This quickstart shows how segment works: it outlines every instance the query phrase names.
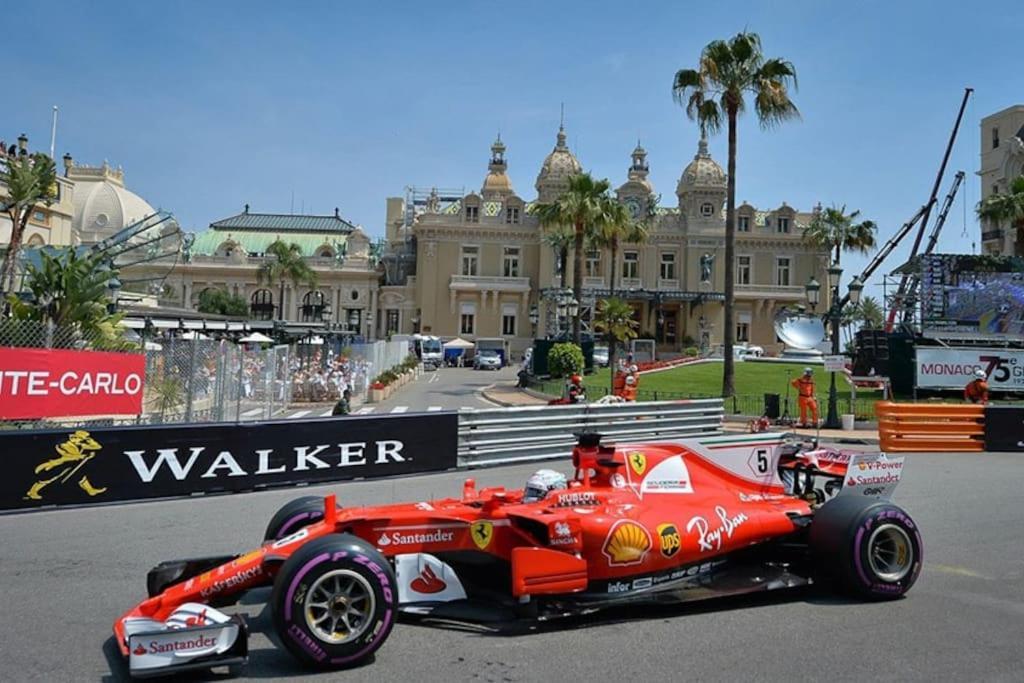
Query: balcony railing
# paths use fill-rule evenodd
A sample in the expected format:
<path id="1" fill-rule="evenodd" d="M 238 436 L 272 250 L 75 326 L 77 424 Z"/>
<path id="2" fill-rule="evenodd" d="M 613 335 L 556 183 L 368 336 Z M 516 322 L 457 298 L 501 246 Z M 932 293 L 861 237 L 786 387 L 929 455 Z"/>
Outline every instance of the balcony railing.
<path id="1" fill-rule="evenodd" d="M 983 242 L 995 240 L 1002 240 L 1005 235 L 1005 231 L 1001 228 L 986 231 L 982 233 L 981 238 Z"/>
<path id="2" fill-rule="evenodd" d="M 451 275 L 450 289 L 461 291 L 510 291 L 519 292 L 530 291 L 530 279 L 525 277 L 481 276 Z"/>
<path id="3" fill-rule="evenodd" d="M 803 298 L 806 294 L 804 286 L 763 284 L 754 283 L 752 284 L 737 284 L 735 290 L 737 294 L 747 294 L 764 295 L 783 296 L 795 298 Z"/>

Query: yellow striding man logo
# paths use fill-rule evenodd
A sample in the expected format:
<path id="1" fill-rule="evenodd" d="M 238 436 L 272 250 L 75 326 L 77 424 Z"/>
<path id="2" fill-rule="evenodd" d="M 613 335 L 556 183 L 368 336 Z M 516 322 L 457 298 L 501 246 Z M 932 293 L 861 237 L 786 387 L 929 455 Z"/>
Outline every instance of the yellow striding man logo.
<path id="1" fill-rule="evenodd" d="M 26 499 L 43 500 L 41 493 L 44 488 L 55 482 L 65 483 L 72 479 L 103 447 L 85 430 L 79 430 L 72 433 L 65 442 L 55 446 L 58 457 L 45 461 L 34 468 L 37 475 L 56 470 L 55 474 L 48 478 L 41 478 L 30 487 L 25 496 Z M 87 475 L 83 474 L 76 483 L 88 496 L 98 496 L 108 489 L 95 487 L 89 480 Z"/>

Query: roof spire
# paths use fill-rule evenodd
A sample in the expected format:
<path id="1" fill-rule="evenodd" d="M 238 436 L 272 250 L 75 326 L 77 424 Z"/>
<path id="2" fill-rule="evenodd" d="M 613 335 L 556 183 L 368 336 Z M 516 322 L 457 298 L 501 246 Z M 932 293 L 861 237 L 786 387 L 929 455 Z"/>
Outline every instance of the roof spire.
<path id="1" fill-rule="evenodd" d="M 561 103 L 560 104 L 560 124 L 559 129 L 562 130 L 564 129 L 564 102 L 563 102 Z"/>
<path id="2" fill-rule="evenodd" d="M 702 127 L 701 131 L 701 135 L 698 147 L 698 152 L 695 158 L 706 157 L 710 156 L 708 149 L 708 144 L 706 132 Z"/>

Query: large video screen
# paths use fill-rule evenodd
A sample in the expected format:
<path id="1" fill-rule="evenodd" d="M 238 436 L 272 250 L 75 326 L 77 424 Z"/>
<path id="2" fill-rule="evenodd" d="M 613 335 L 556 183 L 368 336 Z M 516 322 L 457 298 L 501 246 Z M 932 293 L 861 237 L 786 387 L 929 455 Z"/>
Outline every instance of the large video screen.
<path id="1" fill-rule="evenodd" d="M 922 323 L 924 328 L 972 332 L 984 335 L 1024 335 L 1024 275 L 1016 259 L 1005 259 L 994 257 L 950 255 L 929 255 L 923 258 L 921 265 L 921 303 Z"/>

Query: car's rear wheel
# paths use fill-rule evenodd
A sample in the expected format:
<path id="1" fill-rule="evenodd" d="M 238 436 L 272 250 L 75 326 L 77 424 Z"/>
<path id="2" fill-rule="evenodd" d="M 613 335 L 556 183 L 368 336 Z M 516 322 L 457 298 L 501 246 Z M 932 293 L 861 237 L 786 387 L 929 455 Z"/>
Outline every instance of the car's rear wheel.
<path id="1" fill-rule="evenodd" d="M 265 531 L 264 541 L 279 540 L 303 528 L 321 520 L 324 512 L 324 498 L 319 496 L 303 496 L 290 501 L 279 509 L 271 519 Z"/>
<path id="2" fill-rule="evenodd" d="M 816 514 L 811 526 L 810 543 L 819 567 L 827 575 L 837 580 L 843 588 L 861 597 L 871 599 L 890 599 L 902 596 L 914 585 L 920 572 L 923 558 L 923 546 L 919 529 L 916 524 L 904 510 L 888 501 L 842 496 L 824 505 Z"/>
<path id="3" fill-rule="evenodd" d="M 394 624 L 397 612 L 397 593 L 394 573 L 389 563 L 377 550 L 359 538 L 346 534 L 333 534 L 310 542 L 303 546 L 285 562 L 276 578 L 271 599 L 273 621 L 280 640 L 293 656 L 305 664 L 320 668 L 343 668 L 357 664 L 373 654 L 386 640 Z"/>

